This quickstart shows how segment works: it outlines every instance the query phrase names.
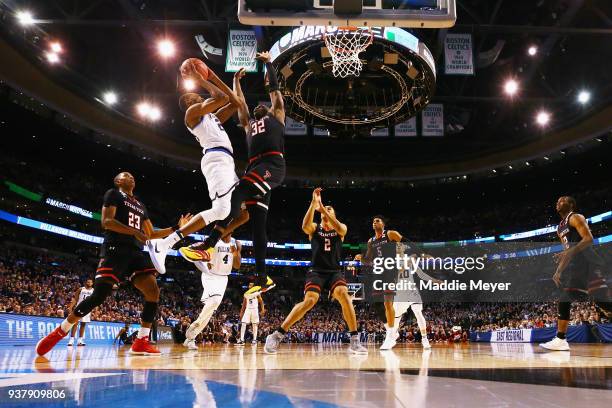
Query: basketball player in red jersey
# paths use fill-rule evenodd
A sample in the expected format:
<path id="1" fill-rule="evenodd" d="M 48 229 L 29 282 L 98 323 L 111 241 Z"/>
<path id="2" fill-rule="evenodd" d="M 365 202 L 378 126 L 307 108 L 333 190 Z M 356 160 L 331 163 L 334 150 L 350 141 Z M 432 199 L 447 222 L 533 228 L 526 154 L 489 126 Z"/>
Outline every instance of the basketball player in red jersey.
<path id="1" fill-rule="evenodd" d="M 41 356 L 47 353 L 63 338 L 68 334 L 73 326 L 96 307 L 102 304 L 112 292 L 113 285 L 125 279 L 129 279 L 135 288 L 144 295 L 144 306 L 141 316 L 141 326 L 137 338 L 131 346 L 131 353 L 145 355 L 159 355 L 160 351 L 148 342 L 150 330 L 157 313 L 160 292 L 156 279 L 156 272 L 148 256 L 143 251 L 143 244 L 147 239 L 166 237 L 192 218 L 190 214 L 181 216 L 177 226 L 155 230 L 150 220 L 145 205 L 134 196 L 135 178 L 128 172 L 121 172 L 114 179 L 115 188 L 108 190 L 104 196 L 101 221 L 104 232 L 104 239 L 100 253 L 100 261 L 96 272 L 93 293 L 79 303 L 65 320 L 54 330 L 36 344 L 36 353 Z"/>
<path id="2" fill-rule="evenodd" d="M 555 255 L 558 265 L 553 278 L 554 283 L 562 290 L 558 305 L 558 320 L 556 337 L 540 346 L 546 349 L 556 351 L 569 351 L 569 345 L 566 338 L 567 329 L 570 318 L 571 302 L 577 300 L 584 300 L 590 297 L 606 316 L 610 317 L 612 310 L 608 288 L 604 275 L 605 262 L 596 252 L 593 247 L 593 237 L 587 222 L 584 216 L 575 212 L 577 207 L 575 199 L 569 196 L 564 196 L 559 198 L 556 204 L 556 210 L 562 219 L 557 230 L 557 234 L 564 248 L 562 252 Z"/>
<path id="3" fill-rule="evenodd" d="M 267 337 L 264 349 L 267 354 L 275 354 L 287 331 L 305 315 L 318 302 L 322 287 L 328 287 L 332 297 L 340 303 L 343 315 L 348 327 L 350 335 L 350 343 L 349 352 L 356 354 L 368 354 L 367 349 L 360 344 L 354 307 L 350 296 L 348 292 L 345 277 L 340 263 L 342 256 L 342 244 L 348 228 L 337 219 L 334 208 L 330 206 L 323 206 L 321 198 L 321 188 L 316 188 L 313 192 L 310 205 L 303 219 L 302 230 L 308 235 L 312 248 L 312 257 L 311 266 L 307 273 L 304 294 L 304 300 L 296 305 L 278 329 Z M 314 222 L 315 210 L 321 213 L 321 221 L 320 225 Z"/>

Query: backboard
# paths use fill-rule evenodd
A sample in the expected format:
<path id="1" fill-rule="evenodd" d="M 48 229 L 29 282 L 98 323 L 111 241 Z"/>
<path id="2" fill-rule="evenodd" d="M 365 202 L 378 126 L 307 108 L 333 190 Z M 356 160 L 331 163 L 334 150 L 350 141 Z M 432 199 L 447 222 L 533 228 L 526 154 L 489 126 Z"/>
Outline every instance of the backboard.
<path id="1" fill-rule="evenodd" d="M 241 23 L 248 25 L 265 26 L 300 26 L 304 25 L 323 26 L 360 26 L 438 28 L 446 28 L 454 26 L 456 19 L 456 0 L 238 0 L 238 17 Z"/>

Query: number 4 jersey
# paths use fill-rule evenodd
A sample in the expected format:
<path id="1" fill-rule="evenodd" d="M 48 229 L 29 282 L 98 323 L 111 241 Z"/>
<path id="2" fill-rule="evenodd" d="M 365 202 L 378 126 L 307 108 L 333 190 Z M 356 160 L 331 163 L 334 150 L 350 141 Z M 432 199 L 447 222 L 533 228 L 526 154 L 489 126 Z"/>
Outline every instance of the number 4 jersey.
<path id="1" fill-rule="evenodd" d="M 123 224 L 141 231 L 143 231 L 143 222 L 149 218 L 147 210 L 145 206 L 133 196 L 130 196 L 117 189 L 109 189 L 104 196 L 103 206 L 108 207 L 112 206 L 116 207 L 115 219 Z M 131 235 L 122 234 L 109 230 L 104 230 L 104 240 L 103 247 L 117 246 L 121 249 L 127 249 L 142 248 L 142 244 Z"/>

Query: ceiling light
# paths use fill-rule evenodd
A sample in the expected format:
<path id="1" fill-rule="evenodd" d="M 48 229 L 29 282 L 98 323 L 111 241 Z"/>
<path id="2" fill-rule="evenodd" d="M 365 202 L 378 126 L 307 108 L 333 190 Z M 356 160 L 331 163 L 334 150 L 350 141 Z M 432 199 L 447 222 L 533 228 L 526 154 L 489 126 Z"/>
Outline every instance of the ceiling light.
<path id="1" fill-rule="evenodd" d="M 16 13 L 16 14 L 19 24 L 26 26 L 32 25 L 35 22 L 31 13 L 32 12 L 26 11 L 20 11 Z"/>
<path id="2" fill-rule="evenodd" d="M 158 42 L 157 46 L 159 54 L 163 57 L 166 58 L 173 56 L 175 52 L 175 47 L 173 43 L 169 40 L 165 39 Z"/>
<path id="3" fill-rule="evenodd" d="M 117 96 L 114 92 L 110 91 L 104 93 L 103 98 L 104 102 L 109 105 L 113 105 L 114 104 L 118 101 L 118 97 Z"/>
<path id="4" fill-rule="evenodd" d="M 545 111 L 541 111 L 536 115 L 536 120 L 537 124 L 541 126 L 545 126 L 549 124 L 551 117 L 549 113 Z"/>
<path id="5" fill-rule="evenodd" d="M 583 90 L 578 93 L 578 97 L 577 98 L 579 103 L 583 105 L 587 104 L 590 101 L 591 97 L 591 93 L 585 90 Z"/>
<path id="6" fill-rule="evenodd" d="M 518 89 L 518 83 L 515 79 L 511 79 L 505 82 L 504 89 L 505 93 L 511 96 L 515 95 L 517 93 Z"/>

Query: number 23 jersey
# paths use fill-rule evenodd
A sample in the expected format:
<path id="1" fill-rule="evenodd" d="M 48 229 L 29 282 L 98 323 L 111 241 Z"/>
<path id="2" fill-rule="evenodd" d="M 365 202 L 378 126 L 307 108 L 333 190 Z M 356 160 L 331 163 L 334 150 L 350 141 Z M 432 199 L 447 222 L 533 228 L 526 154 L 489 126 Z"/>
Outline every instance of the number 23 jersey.
<path id="1" fill-rule="evenodd" d="M 128 195 L 115 188 L 107 191 L 104 196 L 103 206 L 108 207 L 112 206 L 116 207 L 115 219 L 119 222 L 123 224 L 138 230 L 143 231 L 143 222 L 149 218 L 147 210 L 145 206 L 133 196 Z M 140 249 L 142 245 L 136 238 L 130 235 L 122 234 L 109 230 L 104 230 L 104 240 L 103 247 L 116 246 L 122 249 L 132 249 L 136 248 Z"/>

